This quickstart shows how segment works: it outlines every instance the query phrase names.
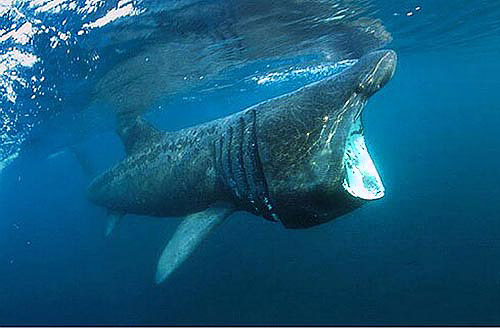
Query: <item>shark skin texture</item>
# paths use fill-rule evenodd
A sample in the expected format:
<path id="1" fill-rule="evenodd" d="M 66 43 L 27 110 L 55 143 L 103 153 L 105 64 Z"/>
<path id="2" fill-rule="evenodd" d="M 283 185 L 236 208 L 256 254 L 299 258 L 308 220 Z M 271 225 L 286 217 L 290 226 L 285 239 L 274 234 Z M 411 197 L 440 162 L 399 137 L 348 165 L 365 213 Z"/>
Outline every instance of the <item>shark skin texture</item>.
<path id="1" fill-rule="evenodd" d="M 88 189 L 88 200 L 112 213 L 112 220 L 127 214 L 163 217 L 185 217 L 164 250 L 157 268 L 156 283 L 164 281 L 210 233 L 235 211 L 246 211 L 268 220 L 280 222 L 287 228 L 302 229 L 325 223 L 354 210 L 367 202 L 384 197 L 384 188 L 364 142 L 362 119 L 363 109 L 368 99 L 390 81 L 396 68 L 397 56 L 393 50 L 379 50 L 364 55 L 354 65 L 338 74 L 303 87 L 287 94 L 268 100 L 226 117 L 174 132 L 160 131 L 139 117 L 119 122 L 118 132 L 124 144 L 127 155 L 125 159 L 93 180 Z"/>

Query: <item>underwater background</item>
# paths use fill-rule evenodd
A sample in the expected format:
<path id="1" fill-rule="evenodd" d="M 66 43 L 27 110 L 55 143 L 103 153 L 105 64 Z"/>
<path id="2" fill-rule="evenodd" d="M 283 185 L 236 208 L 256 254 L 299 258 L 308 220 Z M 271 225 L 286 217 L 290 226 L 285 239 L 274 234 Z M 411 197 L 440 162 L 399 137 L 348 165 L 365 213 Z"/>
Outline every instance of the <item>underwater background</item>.
<path id="1" fill-rule="evenodd" d="M 357 1 L 198 1 L 2 0 L 0 10 L 0 325 L 106 324 L 419 324 L 500 324 L 500 137 L 500 106 L 497 102 L 500 88 L 500 2 L 483 0 Z M 104 171 L 124 157 L 123 147 L 114 131 L 115 108 L 140 112 L 162 129 L 174 130 L 221 117 L 342 70 L 364 53 L 378 47 L 396 49 L 399 63 L 393 80 L 368 102 L 363 119 L 367 143 L 386 188 L 386 196 L 330 223 L 303 230 L 291 230 L 249 214 L 236 214 L 212 235 L 164 284 L 154 285 L 155 262 L 180 219 L 127 216 L 111 237 L 104 237 L 106 211 L 87 202 L 85 192 L 92 175 Z M 375 38 L 362 42 L 359 35 L 343 32 L 344 42 L 334 43 L 339 24 L 355 23 Z M 315 29 L 319 21 L 334 24 L 333 29 Z"/>

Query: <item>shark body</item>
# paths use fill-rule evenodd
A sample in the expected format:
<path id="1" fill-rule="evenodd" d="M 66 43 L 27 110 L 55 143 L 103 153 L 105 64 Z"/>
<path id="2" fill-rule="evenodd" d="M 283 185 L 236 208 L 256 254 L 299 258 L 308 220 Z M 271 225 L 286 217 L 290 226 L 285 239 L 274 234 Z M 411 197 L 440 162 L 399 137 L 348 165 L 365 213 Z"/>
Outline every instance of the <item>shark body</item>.
<path id="1" fill-rule="evenodd" d="M 188 256 L 205 237 L 235 211 L 247 211 L 269 220 L 281 222 L 286 228 L 305 228 L 324 223 L 351 211 L 369 201 L 383 197 L 384 188 L 365 145 L 361 117 L 365 102 L 392 78 L 396 64 L 396 54 L 390 50 L 381 50 L 364 55 L 357 63 L 339 74 L 305 86 L 293 92 L 266 101 L 224 118 L 174 132 L 161 132 L 139 117 L 121 123 L 118 129 L 128 156 L 113 168 L 94 179 L 87 192 L 90 200 L 114 213 L 108 227 L 109 232 L 121 216 L 126 213 L 162 217 L 181 216 L 185 218 L 165 248 L 158 263 L 156 278 L 158 283 L 166 279 Z"/>

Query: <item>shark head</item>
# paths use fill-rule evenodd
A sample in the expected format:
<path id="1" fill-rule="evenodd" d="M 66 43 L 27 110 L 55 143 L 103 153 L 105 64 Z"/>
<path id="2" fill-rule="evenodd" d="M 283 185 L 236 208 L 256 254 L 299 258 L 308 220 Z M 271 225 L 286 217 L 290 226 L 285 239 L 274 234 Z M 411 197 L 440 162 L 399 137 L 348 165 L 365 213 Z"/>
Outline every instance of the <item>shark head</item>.
<path id="1" fill-rule="evenodd" d="M 353 210 L 369 201 L 378 199 L 384 196 L 384 187 L 366 146 L 364 137 L 362 120 L 363 110 L 368 99 L 384 86 L 393 76 L 397 60 L 395 52 L 390 50 L 381 50 L 365 55 L 354 65 L 337 75 L 306 86 L 267 105 L 277 108 L 286 113 L 286 119 L 282 114 L 268 124 L 272 127 L 263 136 L 263 164 L 269 186 L 270 196 L 274 204 L 274 216 L 279 218 L 287 228 L 305 228 L 326 222 Z"/>

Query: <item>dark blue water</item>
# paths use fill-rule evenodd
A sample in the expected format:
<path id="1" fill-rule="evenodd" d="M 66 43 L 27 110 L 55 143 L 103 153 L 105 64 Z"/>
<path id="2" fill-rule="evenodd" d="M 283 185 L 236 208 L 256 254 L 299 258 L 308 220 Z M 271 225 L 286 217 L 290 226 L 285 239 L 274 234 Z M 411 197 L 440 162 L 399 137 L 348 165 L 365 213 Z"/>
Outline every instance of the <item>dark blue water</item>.
<path id="1" fill-rule="evenodd" d="M 2 113 L 29 113 L 8 131 L 3 117 L 3 157 L 19 152 L 0 174 L 0 324 L 401 324 L 500 324 L 500 171 L 497 166 L 500 158 L 498 91 L 500 87 L 500 41 L 497 36 L 500 14 L 496 5 L 478 1 L 471 8 L 450 1 L 422 2 L 409 5 L 359 2 L 381 17 L 394 40 L 386 46 L 398 50 L 398 69 L 392 81 L 369 101 L 364 117 L 366 139 L 386 189 L 386 196 L 335 221 L 306 230 L 291 230 L 248 214 L 236 214 L 220 228 L 162 285 L 154 285 L 155 262 L 180 219 L 128 216 L 109 239 L 104 236 L 106 212 L 89 203 L 84 196 L 90 178 L 67 145 L 77 145 L 86 158 L 87 168 L 100 173 L 124 157 L 123 147 L 113 130 L 113 116 L 86 101 L 91 89 L 84 77 L 96 81 L 121 59 L 105 53 L 112 47 L 112 33 L 124 30 L 122 25 L 89 33 L 88 41 L 42 50 L 44 33 L 25 47 L 44 61 L 19 71 L 29 77 L 40 73 L 53 81 L 56 90 L 45 90 L 63 100 L 40 96 L 40 108 L 32 107 L 31 91 L 18 87 L 16 102 L 2 98 Z M 254 70 L 250 66 L 216 81 L 227 81 L 230 87 L 208 91 L 179 90 L 151 105 L 146 116 L 164 129 L 176 129 L 225 115 L 304 83 L 300 78 L 290 78 L 260 89 L 245 80 Z M 88 65 L 68 65 L 68 58 L 90 56 L 89 47 L 101 54 L 93 74 Z M 43 18 L 58 25 L 63 14 L 77 31 L 77 16 L 63 11 L 57 15 L 49 12 Z M 126 54 L 138 51 L 129 39 L 118 44 Z M 159 9 L 151 4 L 139 3 L 137 8 Z M 76 54 L 63 57 L 68 48 Z M 461 22 L 453 25 L 453 16 Z"/>

